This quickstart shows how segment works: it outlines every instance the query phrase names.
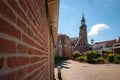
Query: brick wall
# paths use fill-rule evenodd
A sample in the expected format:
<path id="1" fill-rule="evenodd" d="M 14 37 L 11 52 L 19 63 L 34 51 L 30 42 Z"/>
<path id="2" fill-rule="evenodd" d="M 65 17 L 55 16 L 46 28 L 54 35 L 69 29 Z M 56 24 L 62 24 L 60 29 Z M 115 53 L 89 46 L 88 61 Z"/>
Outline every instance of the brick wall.
<path id="1" fill-rule="evenodd" d="M 62 42 L 58 43 L 59 46 L 62 45 L 60 46 L 62 47 L 58 47 L 57 52 L 61 52 L 62 53 L 57 53 L 60 55 L 64 58 L 72 58 L 72 46 L 71 45 L 69 36 L 65 35 L 66 34 L 63 34 L 59 35 L 59 37 L 58 41 L 62 40 L 60 41 Z M 59 51 L 60 50 L 62 51 Z M 58 56 L 59 55 L 57 55 L 57 56 Z"/>
<path id="2" fill-rule="evenodd" d="M 48 34 L 51 36 L 49 37 L 52 38 L 51 35 L 49 33 L 49 29 L 47 17 L 46 12 L 46 0 L 0 0 L 0 80 L 48 80 L 50 77 L 49 71 L 53 72 L 53 60 L 51 56 L 51 58 L 47 58 L 52 54 L 48 55 L 48 47 L 49 39 Z M 48 59 L 51 59 L 51 70 L 49 70 L 49 68 L 48 64 L 50 64 Z M 50 44 L 52 51 L 53 49 L 52 39 L 51 38 Z"/>

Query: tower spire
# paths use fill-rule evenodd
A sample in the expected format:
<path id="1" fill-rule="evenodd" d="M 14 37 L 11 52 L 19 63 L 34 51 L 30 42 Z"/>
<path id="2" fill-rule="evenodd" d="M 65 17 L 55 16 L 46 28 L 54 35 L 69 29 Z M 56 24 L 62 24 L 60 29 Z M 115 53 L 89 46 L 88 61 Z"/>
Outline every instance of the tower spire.
<path id="1" fill-rule="evenodd" d="M 82 16 L 81 23 L 82 25 L 86 23 L 85 22 L 84 13 L 82 11 Z"/>
<path id="2" fill-rule="evenodd" d="M 82 20 L 86 20 L 84 18 L 84 12 L 82 12 Z"/>

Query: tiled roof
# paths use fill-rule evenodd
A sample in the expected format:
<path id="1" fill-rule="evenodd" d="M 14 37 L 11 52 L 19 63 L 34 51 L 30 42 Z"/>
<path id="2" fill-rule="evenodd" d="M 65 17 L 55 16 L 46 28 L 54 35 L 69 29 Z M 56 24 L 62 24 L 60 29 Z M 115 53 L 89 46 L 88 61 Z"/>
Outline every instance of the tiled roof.
<path id="1" fill-rule="evenodd" d="M 94 44 L 105 44 L 106 47 L 112 47 L 116 42 L 116 40 L 111 40 L 107 41 L 97 42 Z"/>

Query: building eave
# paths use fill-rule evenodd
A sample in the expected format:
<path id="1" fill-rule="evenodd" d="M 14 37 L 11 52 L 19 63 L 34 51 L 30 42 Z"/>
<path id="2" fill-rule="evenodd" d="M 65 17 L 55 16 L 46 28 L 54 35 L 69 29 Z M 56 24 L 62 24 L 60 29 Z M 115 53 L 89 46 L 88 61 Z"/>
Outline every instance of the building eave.
<path id="1" fill-rule="evenodd" d="M 52 28 L 52 31 L 54 42 L 56 42 L 58 38 L 58 24 L 59 10 L 59 0 L 48 0 L 48 7 L 50 19 L 50 24 Z"/>

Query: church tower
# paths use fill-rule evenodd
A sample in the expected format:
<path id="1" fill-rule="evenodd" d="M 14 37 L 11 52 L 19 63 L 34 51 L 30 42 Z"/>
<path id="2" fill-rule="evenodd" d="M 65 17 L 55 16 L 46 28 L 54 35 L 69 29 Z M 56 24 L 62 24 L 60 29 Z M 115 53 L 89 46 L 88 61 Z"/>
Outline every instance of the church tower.
<path id="1" fill-rule="evenodd" d="M 84 14 L 82 14 L 81 25 L 79 28 L 79 38 L 78 38 L 74 48 L 74 51 L 76 51 L 76 50 L 82 53 L 82 52 L 86 52 L 86 51 L 90 50 L 90 49 L 87 38 L 87 27 L 85 21 Z"/>
<path id="2" fill-rule="evenodd" d="M 76 42 L 74 49 L 74 51 L 78 51 L 82 53 L 82 52 L 86 52 L 86 51 L 90 50 L 90 49 L 87 38 L 87 27 L 85 21 L 84 14 L 82 14 L 81 25 L 79 28 L 79 37 Z"/>
<path id="3" fill-rule="evenodd" d="M 85 23 L 84 12 L 82 15 L 81 24 L 80 28 L 78 29 L 80 29 L 79 33 L 79 37 L 82 37 L 83 38 L 85 42 L 83 42 L 87 44 L 88 43 L 87 36 L 87 27 Z"/>

